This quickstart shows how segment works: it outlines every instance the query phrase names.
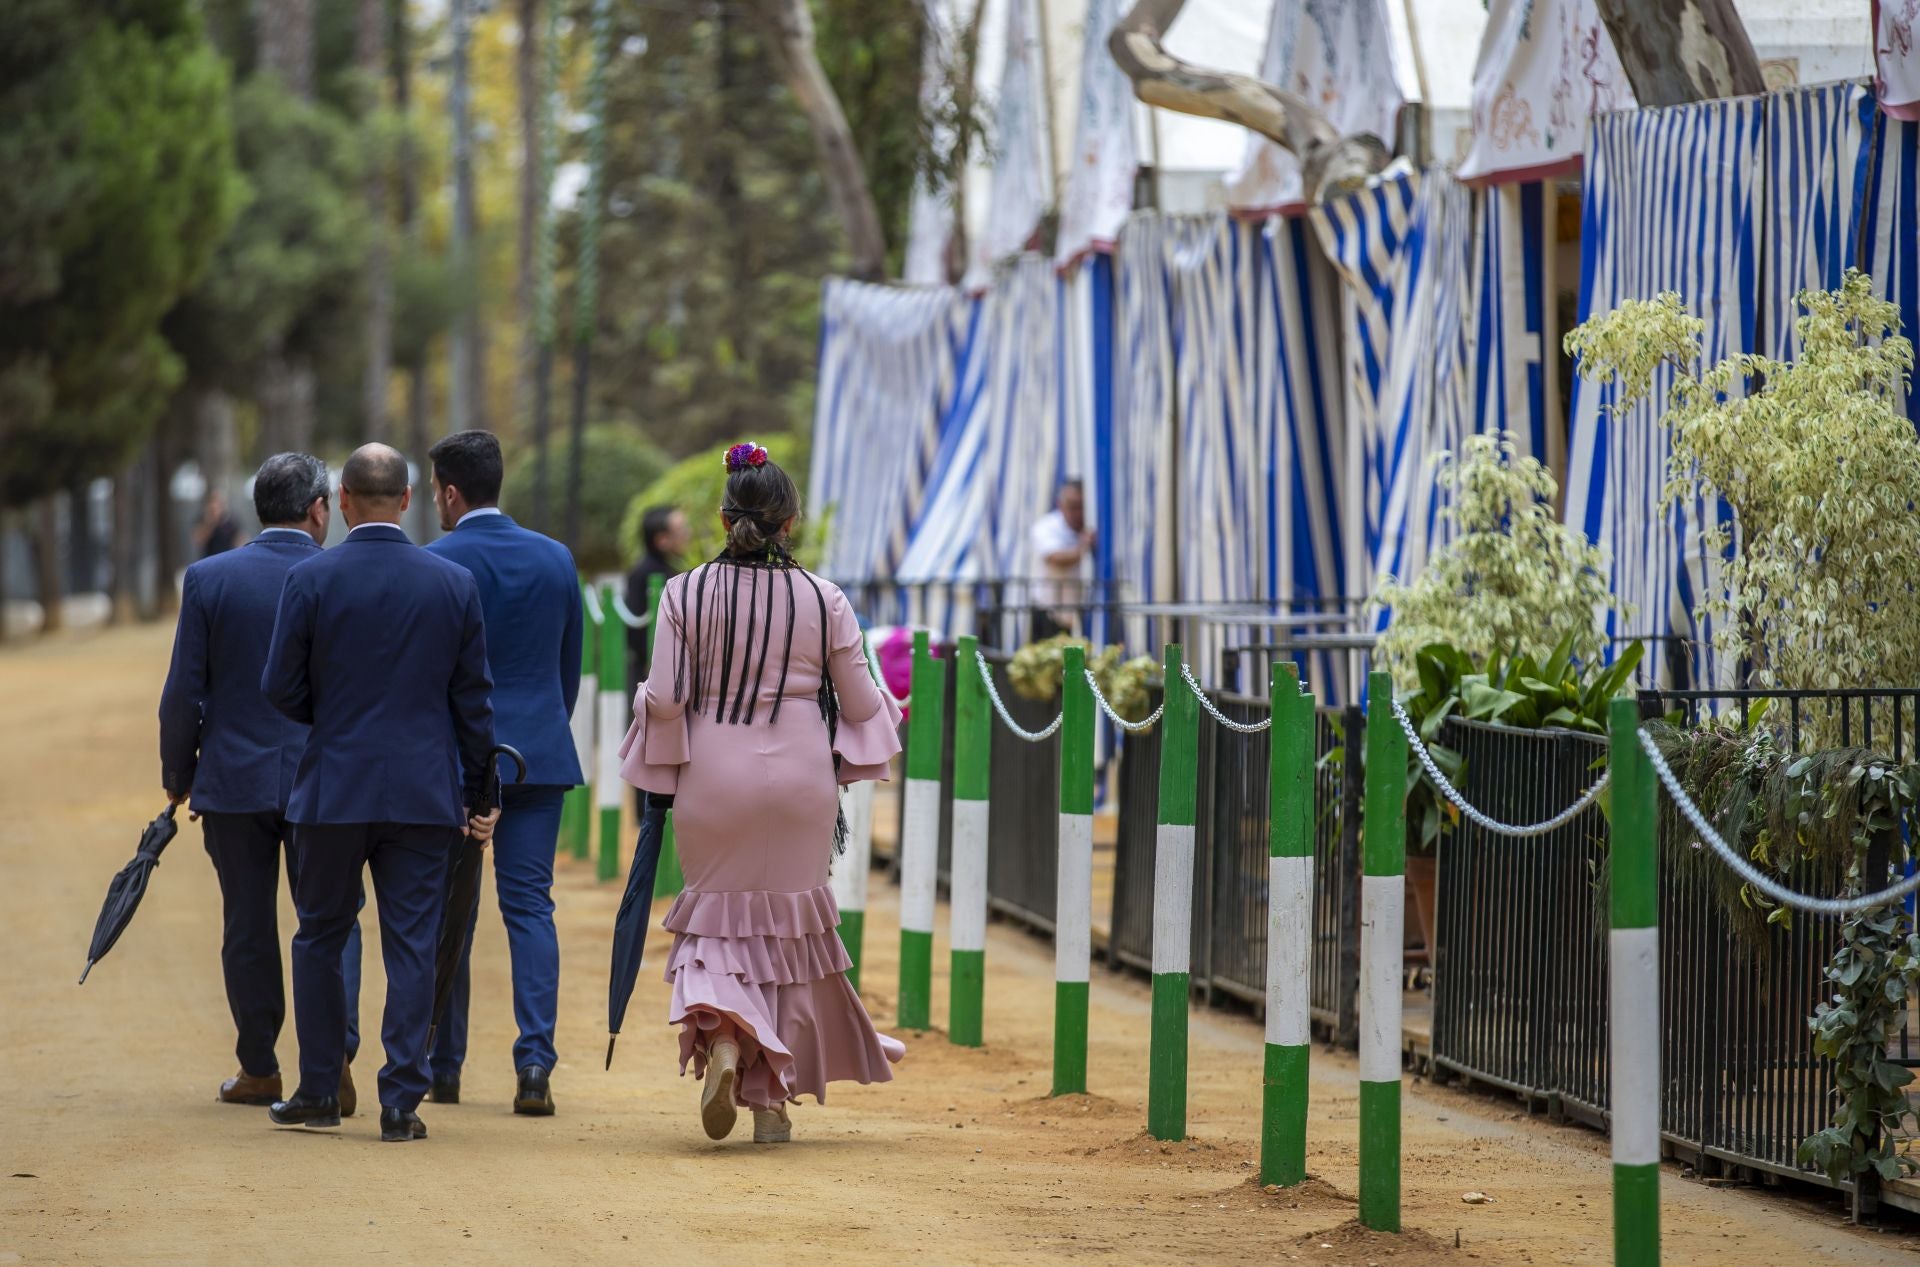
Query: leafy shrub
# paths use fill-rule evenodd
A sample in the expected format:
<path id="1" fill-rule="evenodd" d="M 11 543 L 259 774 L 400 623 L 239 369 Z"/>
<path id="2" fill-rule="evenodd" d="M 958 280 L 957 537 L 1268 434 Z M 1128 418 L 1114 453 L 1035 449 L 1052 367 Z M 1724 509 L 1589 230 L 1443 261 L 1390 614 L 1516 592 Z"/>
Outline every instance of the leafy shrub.
<path id="1" fill-rule="evenodd" d="M 631 428 L 611 423 L 588 427 L 584 437 L 581 497 L 581 538 L 574 550 L 577 565 L 586 573 L 620 570 L 630 558 L 621 545 L 622 517 L 635 491 L 655 483 L 665 468 L 665 460 L 657 448 Z M 556 538 L 564 531 L 569 469 L 569 444 L 565 435 L 557 435 L 550 446 L 547 475 L 547 521 L 543 528 Z M 530 450 L 510 465 L 502 491 L 503 508 L 531 524 L 535 498 L 537 461 Z"/>
<path id="2" fill-rule="evenodd" d="M 1122 660 L 1123 648 L 1114 644 L 1095 654 L 1089 641 L 1069 635 L 1060 635 L 1024 646 L 1015 653 L 1008 666 L 1009 681 L 1017 695 L 1038 701 L 1059 698 L 1065 672 L 1064 649 L 1074 645 L 1086 652 L 1086 665 L 1093 673 L 1100 691 L 1118 715 L 1130 722 L 1139 722 L 1150 714 L 1148 684 L 1160 666 L 1151 655 Z"/>

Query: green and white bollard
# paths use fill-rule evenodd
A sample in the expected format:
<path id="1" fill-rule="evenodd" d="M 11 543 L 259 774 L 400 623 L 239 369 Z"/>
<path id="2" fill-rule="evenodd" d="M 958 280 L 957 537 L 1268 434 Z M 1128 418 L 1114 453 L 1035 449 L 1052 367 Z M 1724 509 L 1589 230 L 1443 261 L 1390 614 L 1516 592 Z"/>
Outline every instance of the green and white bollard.
<path id="1" fill-rule="evenodd" d="M 599 628 L 599 668 L 597 684 L 600 707 L 596 801 L 599 811 L 599 842 L 596 871 L 598 880 L 607 881 L 619 878 L 622 806 L 627 791 L 620 774 L 619 745 L 631 723 L 631 699 L 625 688 L 625 626 L 615 606 L 612 584 L 604 586 L 601 594 L 604 617 Z"/>
<path id="2" fill-rule="evenodd" d="M 1060 789 L 1055 929 L 1056 991 L 1052 1095 L 1083 1093 L 1087 1090 L 1087 1066 L 1091 949 L 1091 884 L 1093 785 L 1093 699 L 1085 671 L 1085 653 L 1080 647 L 1065 647 L 1060 755 Z"/>
<path id="3" fill-rule="evenodd" d="M 945 664 L 930 655 L 929 633 L 921 629 L 914 636 L 903 832 L 900 844 L 901 928 L 899 1020 L 901 1027 L 924 1030 L 930 1028 L 932 951 L 937 877 L 944 680 Z"/>
<path id="4" fill-rule="evenodd" d="M 1400 1144 L 1405 841 L 1406 739 L 1392 712 L 1393 686 L 1390 673 L 1371 672 L 1368 687 L 1359 1010 L 1359 1218 L 1364 1227 L 1398 1233 L 1401 1225 Z"/>
<path id="5" fill-rule="evenodd" d="M 584 859 L 589 854 L 595 769 L 595 722 L 598 706 L 596 663 L 599 625 L 603 618 L 591 587 L 583 582 L 581 592 L 583 611 L 583 632 L 581 642 L 581 678 L 570 722 L 577 757 L 582 773 L 582 785 L 568 790 L 563 801 L 562 847 L 570 848 L 575 858 Z"/>
<path id="6" fill-rule="evenodd" d="M 871 844 L 875 785 L 870 781 L 860 781 L 846 789 L 843 797 L 849 830 L 846 853 L 833 861 L 830 879 L 835 900 L 840 914 L 839 935 L 851 962 L 847 975 L 849 983 L 858 991 L 864 935 L 864 922 L 871 857 Z"/>
<path id="7" fill-rule="evenodd" d="M 1306 1145 L 1309 1099 L 1310 993 L 1314 866 L 1313 808 L 1316 717 L 1314 697 L 1299 685 L 1297 667 L 1289 662 L 1278 667 L 1270 685 L 1270 838 L 1265 1046 L 1260 1184 L 1290 1186 L 1306 1179 Z"/>
<path id="8" fill-rule="evenodd" d="M 956 678 L 956 712 L 953 725 L 955 758 L 953 799 L 950 913 L 951 964 L 949 1038 L 955 1045 L 978 1046 L 983 1043 L 984 958 L 988 900 L 987 884 L 989 836 L 990 758 L 993 719 L 984 683 L 978 670 L 977 639 L 970 635 L 959 638 L 954 663 Z"/>
<path id="9" fill-rule="evenodd" d="M 1167 644 L 1164 651 L 1164 708 L 1162 713 L 1158 803 L 1154 861 L 1154 895 L 1148 1107 L 1148 1133 L 1160 1140 L 1184 1140 L 1187 1126 L 1188 1030 L 1197 803 L 1198 702 L 1183 680 L 1184 649 L 1178 644 Z"/>
<path id="10" fill-rule="evenodd" d="M 1655 775 L 1638 741 L 1639 709 L 1634 698 L 1613 699 L 1609 711 L 1611 790 L 1609 993 L 1611 1148 L 1613 1166 L 1614 1262 L 1622 1267 L 1650 1267 L 1660 1262 L 1659 1167 L 1661 1145 L 1660 1126 L 1658 913 Z"/>
<path id="11" fill-rule="evenodd" d="M 653 895 L 655 899 L 676 897 L 684 886 L 684 876 L 678 860 L 675 842 L 673 815 L 669 809 L 665 820 Z M 648 611 L 650 617 L 647 641 L 650 659 L 658 626 L 661 597 L 666 581 L 666 577 L 655 575 L 649 580 Z"/>

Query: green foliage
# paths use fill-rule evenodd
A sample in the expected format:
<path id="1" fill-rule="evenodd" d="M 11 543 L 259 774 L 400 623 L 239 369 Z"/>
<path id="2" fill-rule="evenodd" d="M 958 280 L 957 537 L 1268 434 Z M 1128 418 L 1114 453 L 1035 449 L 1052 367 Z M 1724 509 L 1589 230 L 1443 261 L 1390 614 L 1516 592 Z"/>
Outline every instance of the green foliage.
<path id="1" fill-rule="evenodd" d="M 1751 665 L 1755 686 L 1829 688 L 1920 679 L 1920 514 L 1920 440 L 1900 407 L 1900 385 L 1914 364 L 1912 346 L 1899 335 L 1896 306 L 1874 298 L 1868 277 L 1850 270 L 1841 290 L 1800 294 L 1797 361 L 1740 355 L 1698 373 L 1700 323 L 1674 294 L 1630 303 L 1571 332 L 1565 341 L 1587 377 L 1620 382 L 1616 411 L 1647 398 L 1663 370 L 1675 372 L 1661 420 L 1672 436 L 1665 505 L 1684 499 L 1723 500 L 1733 511 L 1733 530 L 1714 529 L 1704 545 L 1711 551 L 1735 548 L 1704 608 L 1717 623 L 1716 649 Z"/>
<path id="2" fill-rule="evenodd" d="M 1160 665 L 1152 656 L 1138 656 L 1125 660 L 1123 648 L 1114 644 L 1096 653 L 1088 640 L 1067 635 L 1060 635 L 1019 648 L 1008 664 L 1008 679 L 1016 693 L 1027 699 L 1050 700 L 1060 697 L 1065 670 L 1064 649 L 1077 646 L 1086 653 L 1087 668 L 1092 671 L 1100 691 L 1117 714 L 1130 722 L 1138 722 L 1150 715 L 1149 683 L 1160 672 Z"/>
<path id="3" fill-rule="evenodd" d="M 838 97 L 859 150 L 887 242 L 892 270 L 897 274 L 905 245 L 915 172 L 922 150 L 922 135 L 915 126 L 925 33 L 925 9 L 921 6 L 902 6 L 895 0 L 818 0 L 815 48 Z"/>
<path id="4" fill-rule="evenodd" d="M 0 507 L 19 505 L 84 477 L 113 470 L 145 436 L 181 375 L 181 365 L 158 334 L 162 317 L 199 275 L 232 217 L 236 199 L 225 67 L 201 31 L 195 6 L 182 0 L 113 5 L 96 0 L 24 0 L 10 12 L 0 63 L 0 158 L 8 192 L 0 201 Z"/>
<path id="5" fill-rule="evenodd" d="M 622 569 L 631 558 L 621 544 L 620 529 L 624 510 L 635 489 L 647 487 L 659 479 L 667 464 L 657 448 L 632 428 L 614 423 L 587 427 L 583 452 L 581 499 L 582 538 L 574 550 L 577 565 L 588 574 Z M 501 493 L 502 508 L 524 520 L 530 518 L 535 500 L 537 459 L 530 445 L 509 468 Z M 549 451 L 547 501 L 551 530 L 562 522 L 569 475 L 569 448 L 564 438 L 552 444 Z"/>
<path id="6" fill-rule="evenodd" d="M 1575 633 L 1568 631 L 1544 663 L 1521 651 L 1505 659 L 1495 653 L 1481 670 L 1466 652 L 1444 643 L 1423 647 L 1416 657 L 1417 688 L 1399 699 L 1442 773 L 1457 787 L 1465 767 L 1460 754 L 1438 741 L 1449 717 L 1526 729 L 1564 729 L 1605 735 L 1609 702 L 1627 689 L 1644 647 L 1635 642 L 1609 666 L 1592 665 L 1574 659 Z M 1457 824 L 1459 811 L 1434 788 L 1416 754 L 1409 753 L 1407 821 L 1415 828 L 1408 844 L 1419 851 L 1430 851 L 1441 832 Z"/>
<path id="7" fill-rule="evenodd" d="M 1536 653 L 1566 641 L 1573 661 L 1596 662 L 1607 645 L 1599 615 L 1610 609 L 1626 612 L 1608 590 L 1603 553 L 1553 514 L 1556 481 L 1538 460 L 1516 454 L 1512 433 L 1471 436 L 1457 461 L 1444 454 L 1435 481 L 1451 494 L 1442 513 L 1453 533 L 1410 586 L 1384 576 L 1374 600 L 1393 611 L 1375 653 L 1393 674 L 1397 691 L 1410 692 L 1421 687 L 1420 655 L 1431 644 L 1447 644 L 1478 665 L 1515 648 Z"/>
<path id="8" fill-rule="evenodd" d="M 1834 988 L 1833 998 L 1821 1002 L 1809 1022 L 1816 1052 L 1834 1062 L 1838 1103 L 1832 1124 L 1805 1139 L 1796 1152 L 1799 1162 L 1819 1168 L 1835 1181 L 1857 1179 L 1870 1169 L 1883 1182 L 1920 1169 L 1920 1163 L 1906 1153 L 1895 1154 L 1893 1142 L 1906 1118 L 1915 1114 L 1905 1088 L 1915 1079 L 1911 1070 L 1887 1058 L 1886 1047 L 1905 1017 L 1907 996 L 1920 978 L 1920 936 L 1911 917 L 1896 907 L 1853 915 L 1843 923 L 1841 944 L 1822 974 Z"/>
<path id="9" fill-rule="evenodd" d="M 248 395 L 266 358 L 286 349 L 324 360 L 333 352 L 344 376 L 351 377 L 362 347 L 358 340 L 363 260 L 369 233 L 362 180 L 364 158 L 351 121 L 327 106 L 298 100 L 272 76 L 256 76 L 235 89 L 233 117 L 248 199 L 237 224 L 222 243 L 204 280 L 168 319 L 167 335 L 186 360 L 195 384 Z"/>
<path id="10" fill-rule="evenodd" d="M 625 559 L 638 559 L 644 549 L 639 535 L 645 510 L 661 505 L 679 508 L 687 518 L 691 532 L 688 561 L 703 562 L 719 555 L 725 540 L 719 514 L 727 476 L 723 461 L 724 449 L 717 446 L 710 452 L 697 453 L 674 464 L 627 503 L 619 530 L 620 548 Z M 804 495 L 808 456 L 807 444 L 796 436 L 755 437 L 796 481 Z M 794 557 L 804 566 L 813 567 L 826 536 L 825 525 L 831 514 L 831 507 L 812 520 L 804 516 L 793 530 Z"/>

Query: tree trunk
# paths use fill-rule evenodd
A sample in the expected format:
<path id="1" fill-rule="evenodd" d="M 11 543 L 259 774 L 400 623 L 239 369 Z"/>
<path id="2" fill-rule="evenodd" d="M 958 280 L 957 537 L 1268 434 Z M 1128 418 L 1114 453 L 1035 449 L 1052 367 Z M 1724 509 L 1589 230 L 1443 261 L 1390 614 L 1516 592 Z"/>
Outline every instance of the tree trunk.
<path id="1" fill-rule="evenodd" d="M 377 148 L 367 174 L 366 193 L 371 231 L 364 273 L 369 296 L 363 388 L 364 432 L 369 440 L 385 442 L 390 439 L 389 385 L 391 377 L 394 297 L 389 216 L 387 210 L 387 166 L 384 151 Z M 359 0 L 356 34 L 356 64 L 362 76 L 365 95 L 363 117 L 372 116 L 382 105 L 381 85 L 386 71 L 387 0 Z"/>
<path id="2" fill-rule="evenodd" d="M 171 487 L 174 470 L 174 450 L 172 442 L 172 414 L 163 414 L 156 424 L 151 444 L 151 469 L 154 509 L 155 555 L 156 566 L 154 610 L 157 617 L 171 616 L 178 608 L 177 578 L 181 569 L 178 532 Z"/>
<path id="3" fill-rule="evenodd" d="M 193 410 L 196 460 L 208 485 L 230 492 L 238 476 L 239 462 L 237 425 L 232 400 L 222 392 L 207 391 L 194 395 Z"/>
<path id="4" fill-rule="evenodd" d="M 91 511 L 91 479 L 82 478 L 74 481 L 67 490 L 68 519 L 67 589 L 70 594 L 83 595 L 93 593 L 98 582 L 98 551 Z"/>
<path id="5" fill-rule="evenodd" d="M 1273 141 L 1299 158 L 1308 199 L 1316 202 L 1333 193 L 1357 187 L 1386 166 L 1391 156 L 1384 140 L 1365 133 L 1342 137 L 1327 118 L 1303 98 L 1251 76 L 1209 70 L 1184 61 L 1165 51 L 1164 35 L 1183 10 L 1185 0 L 1139 0 L 1109 38 L 1109 50 L 1134 87 L 1136 96 L 1147 104 L 1181 113 L 1238 123 Z"/>
<path id="6" fill-rule="evenodd" d="M 1646 108 L 1765 93 L 1766 89 L 1758 59 L 1733 0 L 1596 0 L 1596 7 L 1616 49 L 1640 107 Z"/>
<path id="7" fill-rule="evenodd" d="M 829 193 L 847 235 L 850 258 L 849 273 L 858 280 L 882 281 L 886 274 L 886 245 L 877 209 L 860 155 L 838 98 L 817 57 L 813 22 L 807 0 L 751 0 L 750 8 L 763 33 L 785 85 L 800 108 L 816 140 Z"/>
<path id="8" fill-rule="evenodd" d="M 254 7 L 259 67 L 277 75 L 290 92 L 305 101 L 313 97 L 315 60 L 315 0 L 256 0 Z"/>
<path id="9" fill-rule="evenodd" d="M 37 510 L 38 523 L 34 536 L 34 556 L 37 596 L 42 608 L 43 616 L 40 632 L 44 634 L 58 631 L 63 625 L 63 596 L 59 563 L 59 517 L 56 494 L 42 498 Z"/>
<path id="10" fill-rule="evenodd" d="M 114 478 L 109 594 L 109 621 L 115 625 L 131 623 L 138 615 L 136 582 L 139 498 L 139 488 L 144 475 L 144 464 L 137 460 L 122 469 Z"/>
<path id="11" fill-rule="evenodd" d="M 451 43 L 449 107 L 451 128 L 454 189 L 451 250 L 460 303 L 455 314 L 449 372 L 451 431 L 479 426 L 479 387 L 484 377 L 480 361 L 477 282 L 473 248 L 475 221 L 469 70 L 473 0 L 452 0 L 450 14 Z"/>
<path id="12" fill-rule="evenodd" d="M 304 353 L 284 351 L 267 359 L 261 370 L 256 388 L 261 411 L 261 439 L 263 456 L 281 452 L 309 450 L 316 427 L 316 380 L 311 364 Z"/>
<path id="13" fill-rule="evenodd" d="M 516 316 L 521 335 L 515 363 L 513 397 L 514 418 L 523 420 L 529 417 L 533 403 L 533 380 L 539 347 L 535 316 L 536 252 L 545 177 L 542 151 L 539 61 L 542 50 L 537 29 L 540 0 L 518 0 L 519 42 L 516 49 L 517 85 L 522 148 L 520 209 L 517 229 Z"/>

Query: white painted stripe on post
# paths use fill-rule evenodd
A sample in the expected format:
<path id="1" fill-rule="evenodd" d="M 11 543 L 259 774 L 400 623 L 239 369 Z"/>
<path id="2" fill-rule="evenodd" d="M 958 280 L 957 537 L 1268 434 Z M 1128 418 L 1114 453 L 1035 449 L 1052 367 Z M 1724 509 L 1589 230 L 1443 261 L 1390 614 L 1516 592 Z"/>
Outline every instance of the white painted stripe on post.
<path id="1" fill-rule="evenodd" d="M 583 780 L 594 777 L 594 739 L 596 702 L 598 698 L 596 678 L 590 674 L 582 677 L 570 721 L 570 727 Z"/>
<path id="2" fill-rule="evenodd" d="M 1282 1046 L 1304 1046 L 1310 1043 L 1310 996 L 1313 860 L 1310 856 L 1270 857 L 1265 1042 Z"/>
<path id="3" fill-rule="evenodd" d="M 908 778 L 905 789 L 905 809 L 901 850 L 901 927 L 905 931 L 930 933 L 934 930 L 940 790 L 938 780 Z"/>
<path id="4" fill-rule="evenodd" d="M 599 694 L 599 735 L 596 789 L 596 804 L 600 809 L 619 808 L 622 801 L 619 748 L 620 741 L 628 728 L 628 705 L 619 692 L 604 691 Z"/>
<path id="5" fill-rule="evenodd" d="M 959 951 L 984 951 L 986 933 L 989 802 L 981 800 L 954 800 L 952 807 L 951 917 L 950 932 L 951 949 Z"/>
<path id="6" fill-rule="evenodd" d="M 868 878 L 871 862 L 871 838 L 874 784 L 868 780 L 852 784 L 844 793 L 845 807 L 849 829 L 846 853 L 833 861 L 830 878 L 836 903 L 840 911 L 865 911 Z"/>
<path id="7" fill-rule="evenodd" d="M 1056 945 L 1056 982 L 1085 983 L 1090 980 L 1090 968 L 1092 816 L 1083 814 L 1062 813 L 1059 817 L 1059 837 L 1055 939 Z"/>
<path id="8" fill-rule="evenodd" d="M 1163 823 L 1156 826 L 1153 917 L 1152 973 L 1189 973 L 1192 935 L 1191 926 L 1195 840 L 1195 826 Z"/>
<path id="9" fill-rule="evenodd" d="M 1609 1028 L 1610 1032 L 1612 1161 L 1617 1164 L 1641 1165 L 1660 1161 L 1658 957 L 1658 931 L 1655 927 L 1610 930 Z"/>
<path id="10" fill-rule="evenodd" d="M 1376 1082 L 1399 1082 L 1401 1075 L 1402 1011 L 1401 977 L 1404 948 L 1404 876 L 1363 876 L 1362 895 L 1362 941 L 1358 1007 L 1360 1080 Z"/>

